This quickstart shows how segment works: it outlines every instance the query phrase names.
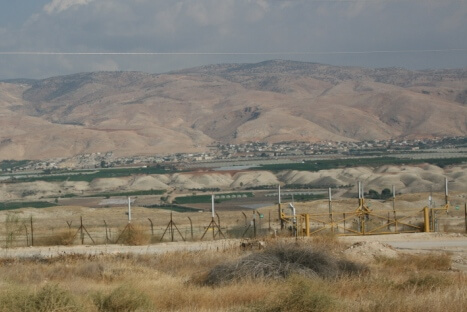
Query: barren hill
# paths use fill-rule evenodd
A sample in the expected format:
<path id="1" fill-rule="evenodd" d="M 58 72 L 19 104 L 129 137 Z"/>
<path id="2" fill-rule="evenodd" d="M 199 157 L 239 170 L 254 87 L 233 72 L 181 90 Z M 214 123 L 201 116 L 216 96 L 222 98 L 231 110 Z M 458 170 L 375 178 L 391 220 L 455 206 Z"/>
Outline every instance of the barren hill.
<path id="1" fill-rule="evenodd" d="M 422 164 L 417 166 L 383 166 L 376 168 L 366 167 L 344 168 L 321 170 L 316 172 L 287 170 L 274 173 L 260 169 L 256 170 L 223 172 L 218 171 L 184 172 L 169 174 L 140 175 L 129 177 L 99 178 L 89 182 L 82 181 L 46 182 L 42 181 L 15 183 L 5 183 L 0 188 L 0 198 L 8 200 L 18 200 L 25 199 L 31 201 L 43 198 L 61 197 L 67 194 L 80 194 L 89 195 L 98 192 L 118 192 L 123 190 L 134 191 L 176 188 L 182 192 L 191 192 L 195 189 L 204 189 L 217 188 L 227 191 L 243 189 L 258 186 L 265 186 L 276 187 L 281 183 L 285 185 L 299 184 L 313 186 L 317 188 L 325 188 L 330 185 L 343 186 L 355 185 L 357 181 L 361 181 L 367 190 L 373 189 L 379 192 L 386 188 L 396 187 L 397 193 L 407 194 L 433 191 L 443 193 L 446 176 L 450 180 L 449 189 L 453 192 L 465 192 L 467 184 L 467 164 L 448 168 L 442 168 L 427 164 Z M 342 188 L 342 193 L 347 193 L 351 196 L 356 196 L 356 186 L 349 188 Z M 465 194 L 457 199 L 465 202 Z"/>
<path id="2" fill-rule="evenodd" d="M 235 64 L 213 65 L 156 75 L 134 72 L 108 72 L 84 73 L 41 80 L 18 80 L 0 83 L 0 159 L 33 159 L 112 151 L 118 155 L 203 151 L 212 141 L 236 143 L 252 141 L 284 141 L 357 140 L 446 136 L 465 136 L 467 132 L 467 69 L 412 71 L 397 68 L 369 69 L 286 61 L 269 61 L 255 64 Z"/>

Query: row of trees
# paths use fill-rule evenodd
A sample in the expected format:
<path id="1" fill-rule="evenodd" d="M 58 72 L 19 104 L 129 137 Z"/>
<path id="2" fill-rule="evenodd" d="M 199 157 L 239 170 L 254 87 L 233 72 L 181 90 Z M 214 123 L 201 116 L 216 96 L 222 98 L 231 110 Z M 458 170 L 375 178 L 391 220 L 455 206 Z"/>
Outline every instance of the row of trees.
<path id="1" fill-rule="evenodd" d="M 372 199 L 381 199 L 385 200 L 390 198 L 393 197 L 393 194 L 391 190 L 387 188 L 385 188 L 379 193 L 375 190 L 371 189 L 367 192 L 369 193 L 365 193 L 365 197 Z"/>

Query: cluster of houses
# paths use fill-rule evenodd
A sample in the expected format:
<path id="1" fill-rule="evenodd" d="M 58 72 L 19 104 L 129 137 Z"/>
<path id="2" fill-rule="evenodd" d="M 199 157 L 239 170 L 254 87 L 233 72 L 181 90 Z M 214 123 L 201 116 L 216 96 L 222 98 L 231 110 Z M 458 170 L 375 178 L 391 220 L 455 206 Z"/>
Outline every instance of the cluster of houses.
<path id="1" fill-rule="evenodd" d="M 327 141 L 315 143 L 305 142 L 283 142 L 277 143 L 255 142 L 240 144 L 217 143 L 209 146 L 205 153 L 179 153 L 168 155 L 155 155 L 116 157 L 113 152 L 101 153 L 92 153 L 79 155 L 69 158 L 58 158 L 45 161 L 33 161 L 16 166 L 7 167 L 3 166 L 2 170 L 6 172 L 39 171 L 61 169 L 88 169 L 133 166 L 144 166 L 158 164 L 170 164 L 228 160 L 233 161 L 237 159 L 254 158 L 265 159 L 263 158 L 279 159 L 285 157 L 304 157 L 318 155 L 356 155 L 368 153 L 386 155 L 392 153 L 398 153 L 410 151 L 418 151 L 467 147 L 467 137 L 462 137 L 452 138 L 420 139 L 414 140 L 376 140 L 356 142 L 333 142 Z"/>

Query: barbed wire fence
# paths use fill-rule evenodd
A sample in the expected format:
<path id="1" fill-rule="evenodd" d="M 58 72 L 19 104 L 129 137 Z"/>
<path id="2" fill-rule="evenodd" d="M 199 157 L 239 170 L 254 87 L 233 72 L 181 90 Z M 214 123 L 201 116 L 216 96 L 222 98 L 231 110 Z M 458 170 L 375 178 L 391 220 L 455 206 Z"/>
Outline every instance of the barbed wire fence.
<path id="1" fill-rule="evenodd" d="M 279 232 L 281 222 L 272 210 L 267 215 L 246 213 L 238 210 L 236 218 L 231 217 L 223 221 L 222 214 L 216 213 L 216 221 L 220 228 L 210 226 L 210 218 L 206 215 L 204 219 L 197 216 L 197 223 L 193 223 L 192 216 L 180 214 L 175 217 L 166 214 L 162 216 L 156 212 L 151 216 L 146 216 L 132 219 L 130 228 L 128 221 L 110 213 L 103 218 L 99 219 L 81 214 L 70 217 L 41 218 L 32 216 L 22 217 L 14 213 L 6 213 L 0 220 L 0 248 L 26 247 L 34 246 L 81 245 L 102 245 L 109 244 L 144 245 L 166 242 L 210 240 L 220 239 L 225 233 L 225 238 L 250 238 L 270 236 Z M 451 216 L 440 216 L 437 220 L 437 230 L 448 232 L 467 232 L 467 205 L 465 205 L 465 221 L 460 218 L 456 219 L 454 224 Z M 281 235 L 289 234 L 287 228 Z M 311 223 L 312 227 L 321 225 Z M 415 219 L 412 221 L 417 222 L 422 221 Z"/>
<path id="2" fill-rule="evenodd" d="M 154 218 L 141 218 L 132 220 L 131 225 L 123 220 L 117 220 L 111 217 L 98 220 L 86 218 L 85 214 L 71 218 L 51 218 L 43 219 L 31 217 L 21 218 L 11 214 L 6 214 L 4 219 L 0 221 L 0 248 L 39 246 L 70 245 L 92 245 L 119 244 L 140 245 L 179 241 L 199 241 L 206 230 L 209 234 L 203 239 L 207 240 L 219 238 L 219 230 L 215 228 L 210 228 L 208 217 L 205 223 L 193 224 L 191 217 L 166 218 L 166 223 L 159 216 L 157 224 Z M 251 238 L 255 235 L 252 230 L 245 231 L 251 223 L 244 224 L 241 212 L 239 212 L 239 220 L 230 224 L 222 221 L 221 217 L 217 215 L 221 231 L 226 234 L 226 238 Z M 259 223 L 256 235 L 268 235 L 273 230 Z"/>

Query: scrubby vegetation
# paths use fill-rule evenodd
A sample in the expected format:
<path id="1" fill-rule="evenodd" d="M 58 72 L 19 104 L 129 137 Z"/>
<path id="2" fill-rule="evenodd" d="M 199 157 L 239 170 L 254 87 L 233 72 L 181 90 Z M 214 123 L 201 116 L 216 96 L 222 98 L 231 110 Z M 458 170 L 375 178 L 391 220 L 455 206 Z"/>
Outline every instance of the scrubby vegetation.
<path id="1" fill-rule="evenodd" d="M 35 243 L 34 241 L 35 246 L 66 246 L 73 245 L 75 239 L 77 235 L 77 234 L 76 230 L 61 230 L 46 236 L 41 236 L 38 238 L 36 238 Z"/>
<path id="2" fill-rule="evenodd" d="M 148 295 L 144 292 L 140 291 L 135 287 L 131 285 L 123 285 L 111 291 L 109 294 L 95 293 L 93 300 L 97 307 L 98 311 L 107 312 L 132 311 L 146 311 L 151 310 L 152 304 L 150 299 Z"/>
<path id="3" fill-rule="evenodd" d="M 118 243 L 133 246 L 147 245 L 150 241 L 151 237 L 150 236 L 141 226 L 131 224 L 127 224 L 129 225 L 123 229 L 117 239 L 116 243 Z"/>
<path id="4" fill-rule="evenodd" d="M 86 311 L 83 306 L 71 292 L 61 288 L 56 284 L 47 284 L 37 291 L 25 291 L 21 289 L 12 289 L 3 293 L 0 298 L 0 311 L 9 311 L 13 312 L 17 311 L 26 312 L 45 312 L 56 311 L 71 312 Z"/>
<path id="5" fill-rule="evenodd" d="M 332 235 L 304 241 L 284 240 L 277 243 L 269 242 L 269 247 L 260 251 L 243 251 L 239 248 L 185 252 L 175 252 L 153 255 L 148 254 L 136 255 L 127 254 L 107 255 L 70 255 L 53 258 L 0 260 L 0 311 L 214 311 L 401 311 L 463 311 L 467 300 L 467 279 L 464 273 L 449 271 L 450 255 L 436 254 L 403 256 L 395 259 L 380 258 L 366 266 L 349 261 L 342 257 L 341 249 L 346 248 Z"/>

